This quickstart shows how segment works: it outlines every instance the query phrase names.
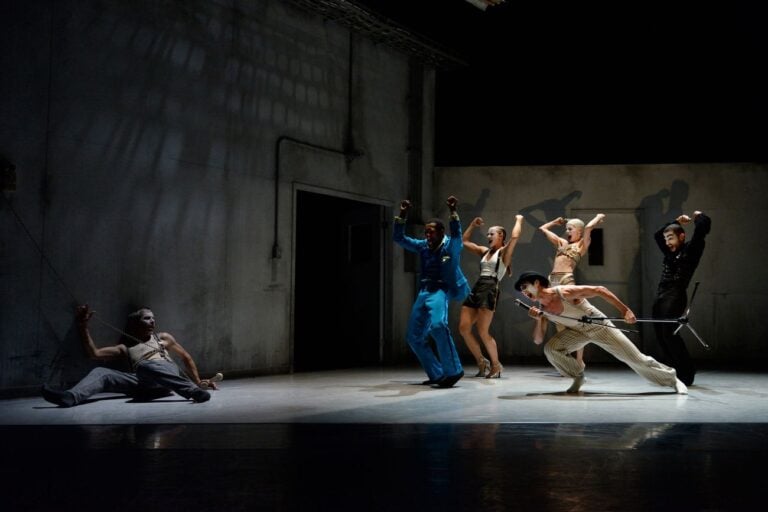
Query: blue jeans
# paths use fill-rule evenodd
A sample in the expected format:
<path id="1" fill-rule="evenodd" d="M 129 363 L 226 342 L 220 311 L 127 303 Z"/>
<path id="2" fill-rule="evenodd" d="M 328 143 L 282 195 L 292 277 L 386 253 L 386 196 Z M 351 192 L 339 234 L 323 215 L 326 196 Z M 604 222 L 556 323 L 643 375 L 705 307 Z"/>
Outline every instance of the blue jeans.
<path id="1" fill-rule="evenodd" d="M 421 289 L 418 294 L 412 308 L 408 324 L 406 339 L 425 371 L 430 380 L 438 380 L 442 378 L 457 375 L 462 371 L 462 366 L 452 337 L 448 325 L 448 299 L 445 291 L 440 289 L 433 291 Z M 428 335 L 434 339 L 439 358 L 434 353 L 428 343 Z"/>

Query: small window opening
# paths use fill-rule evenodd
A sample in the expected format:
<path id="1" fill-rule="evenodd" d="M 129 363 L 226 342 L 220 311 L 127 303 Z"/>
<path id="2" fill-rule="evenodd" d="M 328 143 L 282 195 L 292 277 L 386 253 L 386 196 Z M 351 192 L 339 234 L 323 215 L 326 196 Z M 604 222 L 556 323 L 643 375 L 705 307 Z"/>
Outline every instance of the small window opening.
<path id="1" fill-rule="evenodd" d="M 604 248 L 603 229 L 593 229 L 591 232 L 591 242 L 588 251 L 588 264 L 591 266 L 604 266 Z"/>

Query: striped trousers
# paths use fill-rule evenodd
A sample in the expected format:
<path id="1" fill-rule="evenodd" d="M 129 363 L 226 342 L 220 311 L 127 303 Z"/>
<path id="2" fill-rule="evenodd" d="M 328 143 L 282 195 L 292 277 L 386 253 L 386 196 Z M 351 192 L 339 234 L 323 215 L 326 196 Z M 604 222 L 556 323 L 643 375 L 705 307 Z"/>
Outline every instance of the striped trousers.
<path id="1" fill-rule="evenodd" d="M 627 365 L 638 374 L 650 382 L 663 386 L 675 387 L 676 379 L 676 370 L 657 361 L 653 358 L 642 353 L 621 331 L 608 327 L 601 327 L 597 324 L 581 324 L 578 326 L 565 328 L 548 340 L 544 348 L 544 353 L 549 362 L 563 375 L 574 378 L 583 374 L 585 366 L 569 355 L 590 343 L 596 344 Z M 614 325 L 609 321 L 603 321 L 607 325 Z"/>

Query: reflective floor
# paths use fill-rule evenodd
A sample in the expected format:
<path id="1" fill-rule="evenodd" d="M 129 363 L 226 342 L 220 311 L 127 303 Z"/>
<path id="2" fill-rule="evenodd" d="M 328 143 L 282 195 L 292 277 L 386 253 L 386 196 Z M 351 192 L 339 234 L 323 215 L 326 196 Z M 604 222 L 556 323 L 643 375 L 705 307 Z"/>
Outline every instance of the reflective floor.
<path id="1" fill-rule="evenodd" d="M 72 409 L 55 408 L 37 397 L 0 401 L 1 487 L 5 510 L 423 510 L 760 510 L 764 478 L 762 463 L 768 449 L 768 407 L 765 400 L 768 376 L 759 373 L 703 371 L 687 397 L 646 383 L 625 367 L 590 368 L 582 395 L 568 396 L 562 392 L 570 383 L 544 366 L 509 367 L 500 381 L 465 378 L 453 390 L 434 389 L 417 384 L 423 377 L 417 368 L 356 370 L 225 380 L 210 402 L 197 405 L 171 397 L 155 403 L 133 403 L 124 397 L 106 396 Z"/>

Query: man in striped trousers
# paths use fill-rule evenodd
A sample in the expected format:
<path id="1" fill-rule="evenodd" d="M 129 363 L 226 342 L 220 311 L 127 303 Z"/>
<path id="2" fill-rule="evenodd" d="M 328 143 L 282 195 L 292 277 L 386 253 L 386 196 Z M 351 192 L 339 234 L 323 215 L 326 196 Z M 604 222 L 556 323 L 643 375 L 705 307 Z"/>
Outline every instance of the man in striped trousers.
<path id="1" fill-rule="evenodd" d="M 573 378 L 573 383 L 566 393 L 578 393 L 584 382 L 584 364 L 569 355 L 590 343 L 596 344 L 630 367 L 637 373 L 649 381 L 659 385 L 672 387 L 678 394 L 687 394 L 687 387 L 677 378 L 675 370 L 642 353 L 610 320 L 585 321 L 584 317 L 606 317 L 603 313 L 585 300 L 594 297 L 601 297 L 617 309 L 627 324 L 636 323 L 635 314 L 609 290 L 603 286 L 569 285 L 550 287 L 546 277 L 536 272 L 523 272 L 515 283 L 515 288 L 529 299 L 538 302 L 541 306 L 529 308 L 529 314 L 536 322 L 532 338 L 537 345 L 543 343 L 549 320 L 566 327 L 547 341 L 543 351 L 549 362 L 563 375 Z"/>

